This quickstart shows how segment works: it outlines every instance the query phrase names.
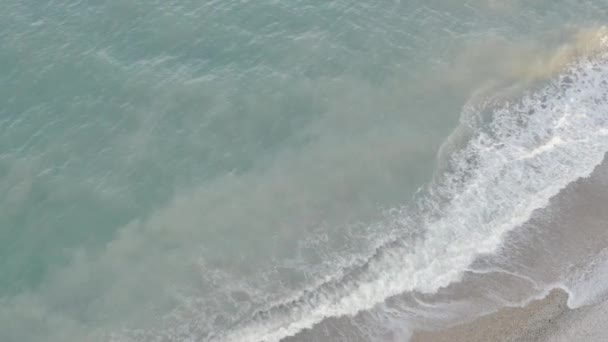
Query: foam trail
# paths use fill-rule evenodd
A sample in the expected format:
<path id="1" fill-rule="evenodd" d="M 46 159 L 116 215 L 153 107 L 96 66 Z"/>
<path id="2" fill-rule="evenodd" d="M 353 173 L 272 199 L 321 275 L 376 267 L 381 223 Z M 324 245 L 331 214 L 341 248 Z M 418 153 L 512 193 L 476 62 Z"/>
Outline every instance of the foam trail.
<path id="1" fill-rule="evenodd" d="M 603 52 L 595 56 L 577 62 L 543 89 L 525 96 L 518 102 L 495 108 L 490 122 L 481 123 L 465 147 L 451 156 L 447 172 L 431 186 L 424 202 L 423 236 L 414 242 L 396 241 L 381 248 L 364 264 L 339 277 L 301 294 L 297 298 L 262 311 L 236 325 L 230 331 L 209 335 L 205 341 L 277 341 L 311 327 L 329 317 L 352 315 L 372 308 L 391 296 L 414 290 L 426 293 L 432 293 L 458 279 L 478 254 L 495 252 L 500 245 L 504 234 L 527 221 L 534 210 L 545 207 L 550 199 L 571 182 L 579 178 L 588 176 L 601 161 L 608 150 L 608 53 Z"/>
<path id="2" fill-rule="evenodd" d="M 567 305 L 573 309 L 599 302 L 608 296 L 608 289 L 606 289 L 608 269 L 608 249 L 603 249 L 599 254 L 584 267 L 576 271 L 566 279 L 564 289 L 569 295 Z"/>

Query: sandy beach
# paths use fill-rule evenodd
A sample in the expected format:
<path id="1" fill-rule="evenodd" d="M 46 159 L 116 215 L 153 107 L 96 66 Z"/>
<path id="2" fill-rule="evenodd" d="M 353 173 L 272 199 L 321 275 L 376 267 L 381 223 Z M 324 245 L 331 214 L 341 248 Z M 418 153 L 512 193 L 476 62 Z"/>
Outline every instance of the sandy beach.
<path id="1" fill-rule="evenodd" d="M 582 341 L 586 342 L 603 341 L 605 329 L 608 320 L 606 316 L 607 308 L 606 302 L 592 306 L 587 306 L 572 310 L 566 304 L 568 297 L 567 293 L 561 290 L 554 290 L 542 299 L 533 301 L 524 307 L 506 308 L 494 313 L 470 321 L 437 331 L 417 331 L 412 337 L 411 342 L 486 342 L 490 341 L 511 342 L 551 342 Z"/>
<path id="2" fill-rule="evenodd" d="M 590 291 L 593 287 L 577 288 L 577 296 L 596 298 L 591 305 L 583 305 L 571 310 L 567 304 L 569 296 L 564 290 L 554 289 L 543 298 L 534 300 L 521 307 L 507 307 L 475 319 L 434 331 L 415 331 L 410 342 L 518 342 L 522 341 L 539 342 L 585 342 L 606 341 L 605 332 L 608 325 L 608 302 L 605 294 L 593 295 Z M 520 252 L 518 265 L 532 265 L 539 272 L 559 272 L 560 268 L 576 259 L 581 251 L 595 250 L 598 254 L 608 240 L 606 233 L 606 216 L 605 212 L 606 194 L 608 159 L 605 159 L 590 177 L 573 182 L 559 195 L 555 197 L 549 207 L 539 212 L 539 217 L 544 217 L 547 221 L 537 220 L 527 223 L 528 227 L 543 227 L 544 233 L 528 245 L 525 253 Z M 561 251 L 557 253 L 541 255 L 533 251 Z M 601 268 L 592 271 L 601 279 L 604 272 Z M 551 241 L 551 243 L 543 246 L 542 241 Z M 559 279 L 550 277 L 545 278 L 549 281 Z M 578 302 L 575 296 L 573 302 Z"/>

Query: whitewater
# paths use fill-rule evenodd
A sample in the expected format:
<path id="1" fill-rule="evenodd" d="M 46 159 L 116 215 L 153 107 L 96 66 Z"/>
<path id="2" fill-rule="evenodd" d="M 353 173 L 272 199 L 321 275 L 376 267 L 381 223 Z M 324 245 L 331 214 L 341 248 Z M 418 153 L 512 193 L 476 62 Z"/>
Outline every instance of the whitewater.
<path id="1" fill-rule="evenodd" d="M 409 291 L 432 293 L 458 279 L 478 255 L 495 252 L 500 246 L 505 233 L 526 222 L 535 210 L 545 207 L 551 198 L 573 181 L 588 176 L 601 163 L 608 148 L 608 55 L 602 51 L 599 56 L 593 56 L 575 63 L 549 85 L 513 103 L 492 109 L 491 118 L 482 118 L 481 111 L 473 106 L 463 114 L 462 124 L 468 126 L 472 136 L 464 148 L 450 156 L 448 171 L 429 190 L 425 203 L 423 224 L 424 236 L 414 241 L 396 241 L 380 247 L 371 258 L 345 275 L 304 292 L 295 299 L 256 314 L 246 326 L 217 338 L 213 336 L 209 341 L 277 341 L 311 327 L 326 318 L 344 315 L 354 315 L 363 310 L 368 310 L 390 297 Z M 602 44 L 608 44 L 608 38 L 602 37 Z M 402 215 L 407 215 L 407 209 L 403 209 Z"/>
<path id="2" fill-rule="evenodd" d="M 608 185 L 608 44 L 606 0 L 525 2 L 516 0 L 332 2 L 314 1 L 108 1 L 103 3 L 56 1 L 43 4 L 9 0 L 0 16 L 0 297 L 0 342 L 89 342 L 405 342 L 421 330 L 439 330 L 511 307 L 523 307 L 559 288 L 567 293 L 568 308 L 601 307 L 608 297 L 608 250 L 603 213 Z"/>

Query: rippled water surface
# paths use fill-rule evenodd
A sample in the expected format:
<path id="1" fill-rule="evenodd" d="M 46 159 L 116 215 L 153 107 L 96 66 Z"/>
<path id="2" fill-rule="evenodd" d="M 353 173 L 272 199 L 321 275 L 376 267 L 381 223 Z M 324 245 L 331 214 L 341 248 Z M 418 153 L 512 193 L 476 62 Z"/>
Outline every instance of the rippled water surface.
<path id="1" fill-rule="evenodd" d="M 575 291 L 602 293 L 604 282 L 569 268 L 539 275 L 532 260 L 551 254 L 564 248 L 551 243 L 534 252 L 529 241 L 550 241 L 551 199 L 579 179 L 592 175 L 608 148 L 608 1 L 521 1 L 517 0 L 241 1 L 32 1 L 2 0 L 0 26 L 0 340 L 8 342 L 111 341 L 405 341 L 415 327 L 440 325 L 536 295 L 559 282 Z M 582 271 L 603 265 L 605 244 L 570 249 Z M 492 273 L 497 267 L 512 276 L 496 298 L 492 281 L 476 280 L 474 274 Z M 484 290 L 464 295 L 458 284 L 469 282 Z M 583 191 L 601 195 L 606 188 L 599 185 Z"/>

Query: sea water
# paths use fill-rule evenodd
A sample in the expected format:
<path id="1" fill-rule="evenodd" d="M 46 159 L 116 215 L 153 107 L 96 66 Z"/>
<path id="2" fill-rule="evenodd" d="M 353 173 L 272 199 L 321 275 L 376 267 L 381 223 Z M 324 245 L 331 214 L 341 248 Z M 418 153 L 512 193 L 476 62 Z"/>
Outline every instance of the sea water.
<path id="1" fill-rule="evenodd" d="M 607 189 L 602 161 L 608 146 L 608 1 L 568 1 L 469 0 L 405 1 L 55 1 L 41 2 L 5 0 L 0 15 L 0 341 L 206 341 L 406 341 L 413 329 L 440 327 L 509 305 L 520 305 L 558 286 L 570 292 L 569 305 L 575 307 L 603 299 L 607 283 L 602 277 L 608 256 L 602 204 Z"/>

